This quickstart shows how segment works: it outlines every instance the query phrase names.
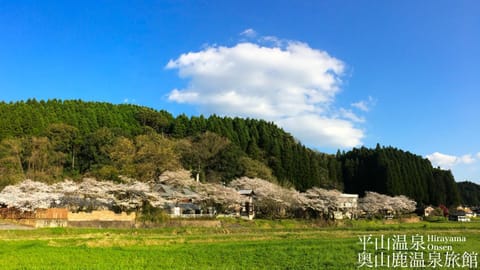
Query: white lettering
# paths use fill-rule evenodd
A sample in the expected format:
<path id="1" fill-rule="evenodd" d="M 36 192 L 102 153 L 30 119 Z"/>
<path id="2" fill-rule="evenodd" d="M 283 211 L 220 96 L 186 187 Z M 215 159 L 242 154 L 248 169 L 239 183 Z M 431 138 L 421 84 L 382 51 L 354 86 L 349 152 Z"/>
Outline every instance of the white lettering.
<path id="1" fill-rule="evenodd" d="M 427 248 L 428 250 L 441 251 L 441 250 L 446 251 L 452 251 L 453 249 L 454 248 L 450 245 L 438 245 L 428 244 Z"/>

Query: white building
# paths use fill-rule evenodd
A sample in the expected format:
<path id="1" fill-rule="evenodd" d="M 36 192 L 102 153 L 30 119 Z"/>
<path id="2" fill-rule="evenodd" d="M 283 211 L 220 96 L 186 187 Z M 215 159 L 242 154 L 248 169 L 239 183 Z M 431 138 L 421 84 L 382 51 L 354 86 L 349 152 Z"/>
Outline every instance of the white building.
<path id="1" fill-rule="evenodd" d="M 334 218 L 338 220 L 343 219 L 351 219 L 356 218 L 358 209 L 358 198 L 359 198 L 358 194 L 341 194 L 339 198 L 338 199 L 337 205 L 337 209 L 334 213 Z"/>

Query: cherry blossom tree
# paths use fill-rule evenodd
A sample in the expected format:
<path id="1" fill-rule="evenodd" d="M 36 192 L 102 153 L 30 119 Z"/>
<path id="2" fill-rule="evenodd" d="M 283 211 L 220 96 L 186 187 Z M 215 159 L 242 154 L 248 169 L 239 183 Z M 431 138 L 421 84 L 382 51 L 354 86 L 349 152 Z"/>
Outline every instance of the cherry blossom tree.
<path id="1" fill-rule="evenodd" d="M 198 182 L 191 177 L 191 172 L 184 170 L 174 172 L 168 171 L 162 174 L 159 178 L 158 182 L 174 187 L 186 188 L 192 191 L 197 195 L 196 200 L 205 206 L 214 206 L 218 208 L 224 208 L 222 210 L 233 211 L 239 208 L 243 199 L 239 194 L 237 190 L 231 187 L 227 187 L 217 183 L 206 183 Z M 178 198 L 182 196 L 182 194 L 177 194 Z"/>
<path id="2" fill-rule="evenodd" d="M 359 199 L 359 206 L 360 210 L 361 210 L 369 215 L 378 215 L 388 213 L 392 213 L 401 215 L 415 211 L 416 207 L 416 202 L 403 195 L 393 197 L 386 195 L 381 194 L 374 192 L 366 192 L 366 195 L 362 198 Z"/>
<path id="3" fill-rule="evenodd" d="M 325 218 L 330 219 L 333 217 L 333 212 L 337 210 L 340 206 L 341 192 L 337 190 L 328 190 L 315 187 L 308 190 L 303 194 L 305 198 L 305 208 L 313 211 L 321 215 Z"/>
<path id="4" fill-rule="evenodd" d="M 206 207 L 215 207 L 218 212 L 237 212 L 246 198 L 240 195 L 238 191 L 242 189 L 249 189 L 254 191 L 255 197 L 254 205 L 258 216 L 272 218 L 281 218 L 297 216 L 323 217 L 330 220 L 336 212 L 344 210 L 342 193 L 337 190 L 328 190 L 315 187 L 301 193 L 292 188 L 283 187 L 277 184 L 258 178 L 241 177 L 234 180 L 227 186 L 217 183 L 204 183 L 195 181 L 189 171 L 181 170 L 176 172 L 166 171 L 156 179 L 149 182 L 140 182 L 127 177 L 121 177 L 121 183 L 109 181 L 100 181 L 90 178 L 86 178 L 79 182 L 67 180 L 49 185 L 44 183 L 28 180 L 4 188 L 0 195 L 0 204 L 15 208 L 23 211 L 30 211 L 41 208 L 64 207 L 72 211 L 86 211 L 106 209 L 117 211 L 137 211 L 147 204 L 151 207 L 162 209 L 168 205 L 187 200 Z M 365 197 L 359 199 L 359 209 L 370 215 L 382 215 L 388 212 L 399 214 L 405 214 L 415 211 L 416 202 L 402 195 L 393 197 L 372 192 L 367 192 Z M 167 197 L 164 188 L 169 190 Z"/>
<path id="5" fill-rule="evenodd" d="M 65 207 L 73 211 L 86 211 L 102 209 L 119 209 L 125 211 L 132 211 L 140 208 L 144 201 L 148 200 L 153 206 L 160 207 L 166 202 L 159 194 L 151 190 L 148 184 L 136 181 L 128 184 L 119 184 L 108 181 L 97 181 L 93 179 L 84 179 L 80 184 L 69 180 L 49 185 L 42 183 L 29 180 L 26 180 L 16 185 L 7 186 L 0 194 L 0 203 L 9 207 L 13 207 L 23 211 L 31 211 L 40 208 L 61 207 Z"/>
<path id="6" fill-rule="evenodd" d="M 289 189 L 262 179 L 256 178 L 241 177 L 232 181 L 229 185 L 237 190 L 244 189 L 249 189 L 254 190 L 255 196 L 256 194 L 255 206 L 257 210 L 257 215 L 265 217 L 283 217 L 292 216 L 296 210 L 304 207 L 304 198 L 301 193 L 293 189 Z"/>

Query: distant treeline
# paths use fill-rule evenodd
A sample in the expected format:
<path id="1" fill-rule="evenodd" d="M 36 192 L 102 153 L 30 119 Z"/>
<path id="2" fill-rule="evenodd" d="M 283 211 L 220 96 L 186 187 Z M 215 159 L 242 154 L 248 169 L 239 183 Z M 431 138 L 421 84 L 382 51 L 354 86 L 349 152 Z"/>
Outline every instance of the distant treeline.
<path id="1" fill-rule="evenodd" d="M 451 172 L 432 167 L 430 161 L 420 156 L 391 147 L 382 147 L 379 145 L 374 149 L 361 148 L 337 155 L 342 162 L 343 174 L 346 192 L 362 194 L 364 191 L 373 190 L 382 194 L 395 195 L 405 195 L 416 200 L 420 204 L 426 205 L 429 204 L 438 205 L 442 204 L 449 205 L 458 205 L 461 201 L 455 180 Z"/>
<path id="2" fill-rule="evenodd" d="M 480 185 L 467 181 L 462 182 L 458 183 L 458 187 L 462 201 L 463 204 L 469 206 L 480 206 Z"/>
<path id="3" fill-rule="evenodd" d="M 272 123 L 261 120 L 221 117 L 213 115 L 207 118 L 202 116 L 189 118 L 185 114 L 174 117 L 169 113 L 135 105 L 115 105 L 106 103 L 72 100 L 64 101 L 60 100 L 38 101 L 32 99 L 24 102 L 0 103 L 0 139 L 3 145 L 0 151 L 0 158 L 4 157 L 3 163 L 15 161 L 14 169 L 3 169 L 0 173 L 4 185 L 24 176 L 31 178 L 41 174 L 44 179 L 53 176 L 59 177 L 89 174 L 112 177 L 117 173 L 133 177 L 146 177 L 160 173 L 164 170 L 182 166 L 193 171 L 209 181 L 228 181 L 241 175 L 259 176 L 304 190 L 313 186 L 343 189 L 341 166 L 334 156 L 315 152 L 298 143 L 291 135 L 285 132 Z M 153 152 L 170 151 L 172 155 L 162 157 L 160 153 L 146 153 Z M 162 166 L 162 158 L 171 161 L 169 166 Z M 6 177 L 16 171 L 16 177 Z M 150 173 L 142 172 L 142 169 L 154 171 Z M 151 162 L 149 166 L 143 164 Z"/>
<path id="4" fill-rule="evenodd" d="M 120 175 L 147 181 L 159 175 L 164 171 L 184 168 L 192 171 L 192 175 L 200 177 L 202 181 L 227 182 L 239 176 L 261 177 L 303 191 L 311 187 L 334 188 L 348 192 L 362 194 L 366 191 L 374 191 L 390 195 L 404 194 L 423 204 L 440 204 L 453 205 L 463 202 L 451 172 L 433 168 L 429 161 L 419 156 L 390 147 L 378 147 L 374 149 L 361 148 L 335 155 L 324 154 L 305 147 L 292 136 L 270 122 L 261 120 L 221 117 L 214 115 L 209 117 L 180 115 L 176 117 L 165 111 L 159 111 L 145 107 L 125 104 L 117 105 L 99 102 L 86 102 L 79 100 L 59 100 L 39 101 L 31 99 L 26 101 L 6 103 L 0 102 L 0 186 L 11 184 L 26 178 L 49 182 L 56 181 L 66 177 L 77 177 L 90 175 L 105 179 L 121 181 Z"/>

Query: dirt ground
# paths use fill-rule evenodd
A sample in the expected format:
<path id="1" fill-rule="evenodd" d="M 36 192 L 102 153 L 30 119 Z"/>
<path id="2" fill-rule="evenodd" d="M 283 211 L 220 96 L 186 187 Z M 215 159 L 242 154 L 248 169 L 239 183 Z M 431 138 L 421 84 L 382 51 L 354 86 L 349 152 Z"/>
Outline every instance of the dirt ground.
<path id="1" fill-rule="evenodd" d="M 33 230 L 34 228 L 29 226 L 21 225 L 7 222 L 3 221 L 0 221 L 0 230 Z"/>

